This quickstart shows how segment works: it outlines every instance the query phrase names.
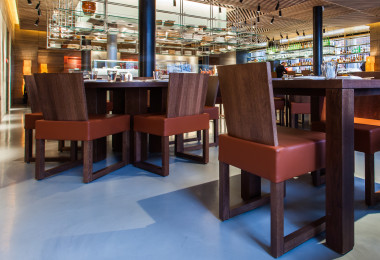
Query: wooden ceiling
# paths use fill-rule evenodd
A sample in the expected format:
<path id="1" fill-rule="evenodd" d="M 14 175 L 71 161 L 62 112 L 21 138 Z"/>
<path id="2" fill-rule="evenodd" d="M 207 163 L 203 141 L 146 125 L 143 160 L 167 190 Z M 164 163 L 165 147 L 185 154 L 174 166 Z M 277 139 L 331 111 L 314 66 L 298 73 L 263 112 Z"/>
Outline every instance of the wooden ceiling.
<path id="1" fill-rule="evenodd" d="M 243 0 L 241 4 L 239 0 L 190 0 L 195 2 L 208 3 L 212 2 L 215 5 L 219 5 L 228 8 L 228 19 L 235 24 L 245 27 L 250 30 L 258 15 L 260 16 L 260 23 L 256 23 L 256 31 L 264 36 L 279 38 L 281 33 L 290 37 L 296 37 L 296 29 L 300 32 L 305 31 L 306 34 L 311 34 L 312 30 L 312 10 L 313 6 L 324 6 L 323 22 L 327 31 L 335 29 L 343 28 L 380 22 L 380 0 L 280 0 L 280 7 L 282 11 L 282 17 L 278 17 L 278 13 L 275 9 L 278 0 Z M 42 14 L 39 18 L 40 20 L 38 28 L 34 24 L 38 17 L 35 7 L 38 2 L 37 0 L 32 0 L 32 5 L 28 5 L 27 0 L 17 0 L 17 5 L 21 29 L 28 29 L 46 31 L 46 10 L 60 0 L 41 0 L 41 8 Z M 259 14 L 256 12 L 258 4 L 262 10 Z M 274 16 L 273 24 L 269 23 Z M 76 3 L 80 0 L 72 0 Z"/>
<path id="2" fill-rule="evenodd" d="M 60 0 L 32 0 L 32 4 L 28 5 L 28 0 L 16 0 L 17 8 L 19 17 L 20 25 L 20 29 L 46 31 L 47 27 L 47 21 L 46 23 L 47 14 L 47 10 L 51 10 L 53 6 L 57 4 Z M 37 11 L 35 8 L 40 1 L 41 16 L 37 16 Z M 72 0 L 75 7 L 80 0 Z M 39 22 L 38 26 L 33 25 L 39 17 Z"/>
<path id="3" fill-rule="evenodd" d="M 279 12 L 275 10 L 278 0 L 243 0 L 242 3 L 238 0 L 208 0 L 207 2 L 222 6 L 228 8 L 228 20 L 241 27 L 251 27 L 255 24 L 255 31 L 271 38 L 279 39 L 281 33 L 283 36 L 287 35 L 291 38 L 297 36 L 296 31 L 312 34 L 312 20 L 313 16 L 312 11 L 314 6 L 324 6 L 323 21 L 326 31 L 380 22 L 380 0 L 279 0 L 282 17 L 279 17 Z M 260 18 L 260 23 L 256 23 L 256 19 L 258 15 Z M 260 13 L 257 12 L 257 8 L 260 3 Z M 202 0 L 191 0 L 197 2 L 206 2 Z M 270 22 L 274 16 L 274 21 L 272 25 Z"/>

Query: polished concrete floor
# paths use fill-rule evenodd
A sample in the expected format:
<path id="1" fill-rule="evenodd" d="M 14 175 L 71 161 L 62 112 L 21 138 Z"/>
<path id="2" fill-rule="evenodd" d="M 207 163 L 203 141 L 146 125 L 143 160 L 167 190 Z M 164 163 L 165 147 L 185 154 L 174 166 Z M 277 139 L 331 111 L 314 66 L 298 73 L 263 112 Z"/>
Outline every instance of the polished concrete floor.
<path id="1" fill-rule="evenodd" d="M 34 164 L 24 164 L 23 159 L 23 151 L 24 139 L 22 115 L 28 110 L 22 109 L 13 109 L 10 115 L 6 116 L 0 126 L 0 259 L 44 259 L 48 260 L 69 259 L 272 259 L 269 254 L 270 234 L 270 209 L 268 205 L 229 220 L 223 223 L 218 218 L 218 171 L 217 148 L 210 148 L 210 163 L 206 165 L 197 164 L 170 156 L 170 176 L 164 178 L 136 168 L 130 165 L 89 184 L 82 184 L 81 166 L 59 175 L 40 181 L 34 180 Z M 284 255 L 280 259 L 380 259 L 380 205 L 372 208 L 365 207 L 364 201 L 364 181 L 360 178 L 355 179 L 355 229 L 356 241 L 354 249 L 344 256 L 336 254 L 324 245 L 323 235 L 312 239 Z M 289 181 L 287 185 L 285 232 L 289 233 L 301 226 L 324 215 L 324 187 L 316 188 L 312 186 L 310 176 L 305 176 Z M 231 181 L 233 202 L 239 202 L 239 171 L 233 168 Z M 363 175 L 363 155 L 358 153 L 356 157 L 356 175 Z M 57 155 L 57 142 L 47 142 L 48 155 Z M 264 192 L 268 192 L 268 182 L 263 182 Z M 107 163 L 114 161 L 111 153 Z M 95 167 L 100 167 L 106 162 L 99 162 Z"/>

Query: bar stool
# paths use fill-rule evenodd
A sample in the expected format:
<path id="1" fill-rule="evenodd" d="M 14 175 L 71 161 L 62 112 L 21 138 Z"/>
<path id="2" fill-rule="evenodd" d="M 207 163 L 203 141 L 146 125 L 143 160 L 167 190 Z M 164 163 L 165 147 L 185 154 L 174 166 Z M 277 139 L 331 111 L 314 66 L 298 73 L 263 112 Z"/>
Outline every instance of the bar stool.
<path id="1" fill-rule="evenodd" d="M 208 75 L 204 74 L 180 73 L 171 73 L 169 76 L 169 81 L 167 105 L 167 110 L 166 114 L 146 114 L 134 116 L 134 123 L 135 143 L 134 152 L 135 156 L 134 165 L 142 169 L 164 176 L 169 175 L 169 136 L 175 135 L 175 155 L 180 157 L 197 161 L 206 164 L 209 160 L 209 114 L 203 113 L 207 89 Z M 161 137 L 162 163 L 161 167 L 146 162 L 141 158 L 145 157 L 142 153 L 146 152 L 146 147 L 142 147 L 142 135 L 146 136 L 147 133 Z M 203 131 L 203 152 L 202 156 L 190 154 L 184 152 L 183 133 L 193 132 L 199 130 Z"/>
<path id="2" fill-rule="evenodd" d="M 285 181 L 308 172 L 318 170 L 325 167 L 325 133 L 306 131 L 283 127 L 276 127 L 272 83 L 269 63 L 252 63 L 248 64 L 222 66 L 218 68 L 221 90 L 225 107 L 226 119 L 228 134 L 220 135 L 219 154 L 219 217 L 223 221 L 258 207 L 270 201 L 271 207 L 271 253 L 273 257 L 278 257 L 307 240 L 321 232 L 325 229 L 325 216 L 310 224 L 284 237 L 284 197 Z M 244 185 L 251 188 L 246 194 L 252 195 L 256 198 L 240 207 L 230 209 L 229 167 L 230 165 L 240 168 L 245 178 Z M 270 197 L 261 195 L 261 177 L 271 181 Z"/>
<path id="3" fill-rule="evenodd" d="M 92 181 L 122 167 L 128 164 L 129 158 L 129 140 L 130 116 L 110 114 L 102 115 L 88 115 L 86 99 L 84 87 L 83 76 L 81 73 L 44 73 L 34 75 L 37 86 L 42 108 L 44 120 L 38 120 L 36 123 L 36 161 L 35 176 L 38 181 L 45 178 L 79 165 L 82 162 L 77 160 L 77 141 L 83 141 L 83 181 L 87 183 Z M 93 140 L 117 133 L 122 133 L 123 137 L 122 142 L 122 156 L 121 161 L 114 164 L 103 169 L 93 172 Z M 48 170 L 45 169 L 45 140 L 70 140 L 72 144 L 71 162 L 56 167 Z"/>

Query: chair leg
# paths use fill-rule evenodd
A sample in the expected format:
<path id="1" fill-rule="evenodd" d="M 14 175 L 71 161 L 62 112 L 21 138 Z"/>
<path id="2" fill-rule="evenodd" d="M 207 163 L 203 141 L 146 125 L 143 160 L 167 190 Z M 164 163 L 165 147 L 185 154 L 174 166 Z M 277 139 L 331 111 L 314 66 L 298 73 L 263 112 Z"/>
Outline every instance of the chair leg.
<path id="1" fill-rule="evenodd" d="M 65 141 L 63 140 L 59 140 L 58 143 L 58 151 L 63 152 L 63 150 L 65 145 Z"/>
<path id="2" fill-rule="evenodd" d="M 43 139 L 36 139 L 36 153 L 35 172 L 35 179 L 40 180 L 44 178 L 45 178 L 45 140 Z"/>
<path id="3" fill-rule="evenodd" d="M 142 150 L 141 143 L 141 137 L 142 133 L 140 132 L 134 132 L 134 156 L 133 161 L 134 163 L 143 161 L 142 160 L 141 155 Z"/>
<path id="4" fill-rule="evenodd" d="M 365 201 L 368 206 L 373 206 L 376 202 L 375 191 L 374 170 L 375 172 L 374 163 L 374 154 L 370 154 L 366 153 L 365 156 Z"/>
<path id="5" fill-rule="evenodd" d="M 221 161 L 219 161 L 219 218 L 223 221 L 228 220 L 230 217 L 229 212 L 230 214 L 230 192 L 229 185 L 230 187 L 229 170 L 229 165 Z"/>
<path id="6" fill-rule="evenodd" d="M 193 150 L 195 149 L 186 149 L 183 144 L 183 136 L 182 134 L 178 135 L 175 136 L 175 155 L 182 158 L 187 159 L 193 160 L 202 163 L 208 163 L 209 159 L 209 131 L 207 128 L 206 130 L 202 130 L 203 132 L 203 141 L 201 145 L 203 150 L 203 155 L 201 156 L 196 155 L 184 152 L 186 151 Z"/>
<path id="7" fill-rule="evenodd" d="M 93 165 L 93 142 L 92 140 L 90 141 L 84 141 L 83 144 L 83 181 L 84 183 L 88 183 L 92 181 Z"/>
<path id="8" fill-rule="evenodd" d="M 130 147 L 130 133 L 129 131 L 125 131 L 124 133 L 123 131 L 122 141 L 123 145 L 122 146 L 122 162 L 126 164 L 125 165 L 129 164 L 130 158 L 130 153 L 129 155 Z"/>
<path id="9" fill-rule="evenodd" d="M 255 198 L 261 197 L 261 177 L 258 176 L 250 173 L 243 170 L 241 170 L 241 196 L 243 200 L 247 201 L 252 199 Z"/>
<path id="10" fill-rule="evenodd" d="M 271 183 L 270 203 L 271 205 L 271 252 L 272 256 L 276 258 L 284 254 L 284 198 L 283 200 L 284 192 L 284 183 Z"/>
<path id="11" fill-rule="evenodd" d="M 218 119 L 214 119 L 213 122 L 214 139 L 214 141 L 215 146 L 218 146 L 219 144 L 219 125 L 218 121 L 219 121 Z"/>
<path id="12" fill-rule="evenodd" d="M 184 146 L 184 138 L 183 134 L 178 134 L 180 135 L 175 135 L 175 147 L 174 151 L 175 149 L 175 153 L 176 157 L 179 153 L 183 153 L 185 149 Z"/>
<path id="13" fill-rule="evenodd" d="M 25 129 L 25 147 L 24 158 L 24 162 L 29 163 L 30 163 L 32 157 L 33 151 L 32 153 L 33 147 L 33 130 L 31 129 Z"/>
<path id="14" fill-rule="evenodd" d="M 325 169 L 321 169 L 319 170 L 311 172 L 312 178 L 313 185 L 317 187 L 322 185 L 325 184 Z"/>
<path id="15" fill-rule="evenodd" d="M 143 133 L 138 132 L 134 132 L 134 166 L 151 172 L 157 174 L 161 176 L 168 176 L 169 174 L 169 137 L 167 136 L 165 137 L 161 137 L 161 142 L 162 162 L 162 166 L 160 167 L 147 162 L 146 163 L 144 158 L 142 158 L 143 154 L 141 153 L 143 152 L 142 145 L 142 135 Z"/>
<path id="16" fill-rule="evenodd" d="M 78 141 L 71 141 L 70 152 L 70 160 L 72 161 L 74 161 L 78 160 Z"/>
<path id="17" fill-rule="evenodd" d="M 168 176 L 169 174 L 169 136 L 165 136 L 161 137 L 161 141 L 162 159 L 162 176 Z M 183 146 L 183 141 L 182 144 Z"/>
<path id="18" fill-rule="evenodd" d="M 201 135 L 201 131 L 197 131 L 197 141 L 200 142 L 202 137 Z"/>
<path id="19" fill-rule="evenodd" d="M 209 129 L 204 129 L 206 130 L 202 130 L 203 134 L 203 163 L 206 164 L 209 162 Z"/>
<path id="20" fill-rule="evenodd" d="M 294 128 L 298 128 L 298 114 L 291 114 L 291 127 Z"/>

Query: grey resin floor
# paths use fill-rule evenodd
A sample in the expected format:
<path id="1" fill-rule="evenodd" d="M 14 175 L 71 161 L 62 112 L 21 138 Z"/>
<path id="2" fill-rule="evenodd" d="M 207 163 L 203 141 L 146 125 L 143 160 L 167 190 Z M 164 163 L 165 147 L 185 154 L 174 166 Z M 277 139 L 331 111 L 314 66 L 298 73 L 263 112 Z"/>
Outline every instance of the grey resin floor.
<path id="1" fill-rule="evenodd" d="M 270 240 L 270 210 L 268 205 L 234 218 L 223 223 L 217 218 L 218 206 L 218 171 L 217 148 L 210 148 L 210 163 L 206 165 L 197 164 L 170 156 L 170 176 L 164 178 L 135 168 L 130 165 L 89 184 L 82 184 L 81 167 L 41 181 L 34 180 L 34 164 L 24 164 L 23 159 L 23 150 L 24 140 L 22 115 L 28 110 L 20 108 L 12 110 L 11 114 L 4 119 L 0 126 L 0 259 L 45 259 L 49 260 L 68 259 L 272 259 L 268 252 Z M 355 192 L 355 248 L 345 256 L 338 255 L 324 245 L 323 234 L 319 237 L 312 239 L 286 254 L 279 259 L 333 259 L 342 257 L 344 259 L 380 259 L 380 205 L 373 208 L 367 208 L 364 204 L 364 181 L 356 177 Z M 311 185 L 310 176 L 304 176 L 288 182 L 285 204 L 286 210 L 286 233 L 291 232 L 301 226 L 324 215 L 324 187 L 316 188 Z M 239 200 L 239 177 L 237 169 L 232 169 L 233 203 Z M 356 153 L 356 176 L 363 176 L 363 154 Z M 48 142 L 47 147 L 49 155 L 57 154 L 57 142 Z M 268 183 L 264 182 L 264 191 L 268 192 Z M 113 162 L 112 152 L 107 163 Z M 100 167 L 106 162 L 99 162 L 95 167 Z M 380 159 L 376 162 L 380 172 Z"/>

